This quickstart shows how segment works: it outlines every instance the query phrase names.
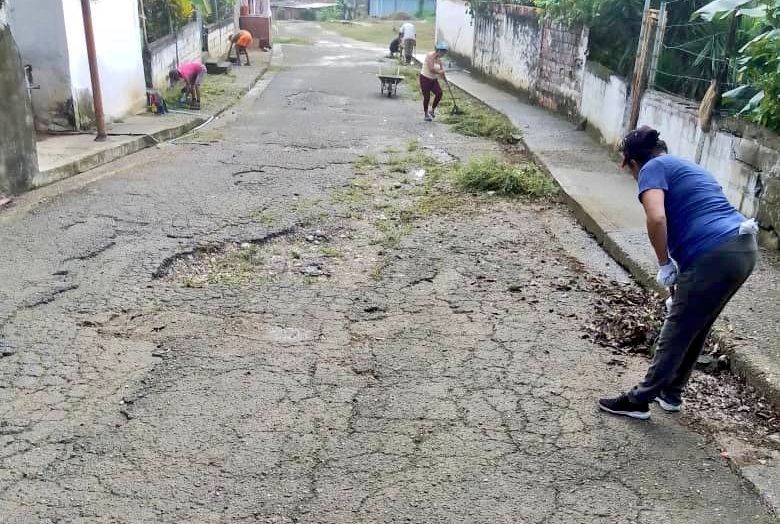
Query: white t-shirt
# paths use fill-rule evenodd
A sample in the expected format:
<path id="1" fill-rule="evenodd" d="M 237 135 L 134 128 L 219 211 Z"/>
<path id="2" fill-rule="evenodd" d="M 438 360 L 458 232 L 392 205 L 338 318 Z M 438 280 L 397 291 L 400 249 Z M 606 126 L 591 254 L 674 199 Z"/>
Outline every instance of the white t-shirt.
<path id="1" fill-rule="evenodd" d="M 404 39 L 416 39 L 416 34 L 415 27 L 411 22 L 406 22 L 400 26 L 400 31 L 402 34 Z"/>

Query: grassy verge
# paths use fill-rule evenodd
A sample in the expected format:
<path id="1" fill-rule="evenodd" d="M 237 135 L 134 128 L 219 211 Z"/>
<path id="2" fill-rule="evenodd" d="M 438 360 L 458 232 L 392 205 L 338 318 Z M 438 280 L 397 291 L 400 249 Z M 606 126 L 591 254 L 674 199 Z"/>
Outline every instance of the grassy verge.
<path id="1" fill-rule="evenodd" d="M 312 41 L 304 38 L 294 37 L 285 37 L 274 37 L 274 43 L 277 44 L 303 45 L 313 45 Z"/>
<path id="2" fill-rule="evenodd" d="M 347 23 L 335 22 L 322 22 L 323 28 L 336 32 L 345 37 L 380 45 L 388 49 L 390 43 L 398 34 L 398 30 L 404 21 L 383 20 L 381 21 L 355 21 Z M 425 51 L 432 50 L 435 42 L 435 24 L 427 20 L 413 20 L 417 34 L 417 47 L 419 51 Z"/>
<path id="3" fill-rule="evenodd" d="M 466 136 L 491 138 L 503 143 L 513 144 L 517 142 L 520 133 L 506 116 L 495 111 L 480 101 L 468 95 L 459 89 L 451 86 L 451 93 L 444 81 L 439 82 L 444 91 L 444 95 L 437 110 L 437 116 L 450 125 L 453 131 Z M 419 70 L 414 66 L 401 69 L 406 83 L 415 99 L 421 100 L 422 96 L 419 84 Z"/>

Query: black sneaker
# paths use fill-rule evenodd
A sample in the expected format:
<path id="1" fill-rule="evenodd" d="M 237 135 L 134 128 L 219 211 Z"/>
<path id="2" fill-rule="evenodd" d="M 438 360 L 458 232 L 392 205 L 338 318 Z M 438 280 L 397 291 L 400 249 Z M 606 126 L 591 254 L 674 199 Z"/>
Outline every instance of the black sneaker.
<path id="1" fill-rule="evenodd" d="M 671 413 L 680 412 L 682 408 L 682 402 L 675 402 L 665 399 L 660 395 L 654 399 L 664 411 Z"/>
<path id="2" fill-rule="evenodd" d="M 625 393 L 616 398 L 608 398 L 600 399 L 598 403 L 600 409 L 613 414 L 625 416 L 638 419 L 645 420 L 650 418 L 650 412 L 648 403 L 637 403 L 631 400 Z"/>

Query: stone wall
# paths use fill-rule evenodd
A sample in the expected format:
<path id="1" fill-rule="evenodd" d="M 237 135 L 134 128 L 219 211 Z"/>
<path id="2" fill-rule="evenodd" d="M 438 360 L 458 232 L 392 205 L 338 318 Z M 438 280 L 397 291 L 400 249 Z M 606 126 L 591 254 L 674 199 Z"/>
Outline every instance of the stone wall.
<path id="1" fill-rule="evenodd" d="M 584 75 L 588 41 L 588 30 L 584 28 L 569 28 L 557 23 L 541 19 L 534 8 L 526 6 L 491 4 L 488 11 L 474 16 L 474 31 L 473 67 L 482 74 L 504 81 L 528 93 L 532 100 L 552 110 L 575 114 L 579 105 L 582 84 Z"/>
<path id="2" fill-rule="evenodd" d="M 27 190 L 37 170 L 37 160 L 34 134 L 32 109 L 23 70 L 23 66 L 17 46 L 8 23 L 6 6 L 4 0 L 0 0 L 0 69 L 3 73 L 0 77 L 0 149 L 0 194 L 16 194 Z"/>

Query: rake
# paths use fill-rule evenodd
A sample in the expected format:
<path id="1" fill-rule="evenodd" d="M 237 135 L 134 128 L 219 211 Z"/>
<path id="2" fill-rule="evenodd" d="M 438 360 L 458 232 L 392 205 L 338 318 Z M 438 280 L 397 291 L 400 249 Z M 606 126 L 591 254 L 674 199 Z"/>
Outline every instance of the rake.
<path id="1" fill-rule="evenodd" d="M 452 115 L 461 115 L 465 114 L 465 111 L 461 110 L 458 106 L 449 82 L 445 76 L 444 80 L 446 84 L 451 98 L 453 103 L 450 113 Z"/>

